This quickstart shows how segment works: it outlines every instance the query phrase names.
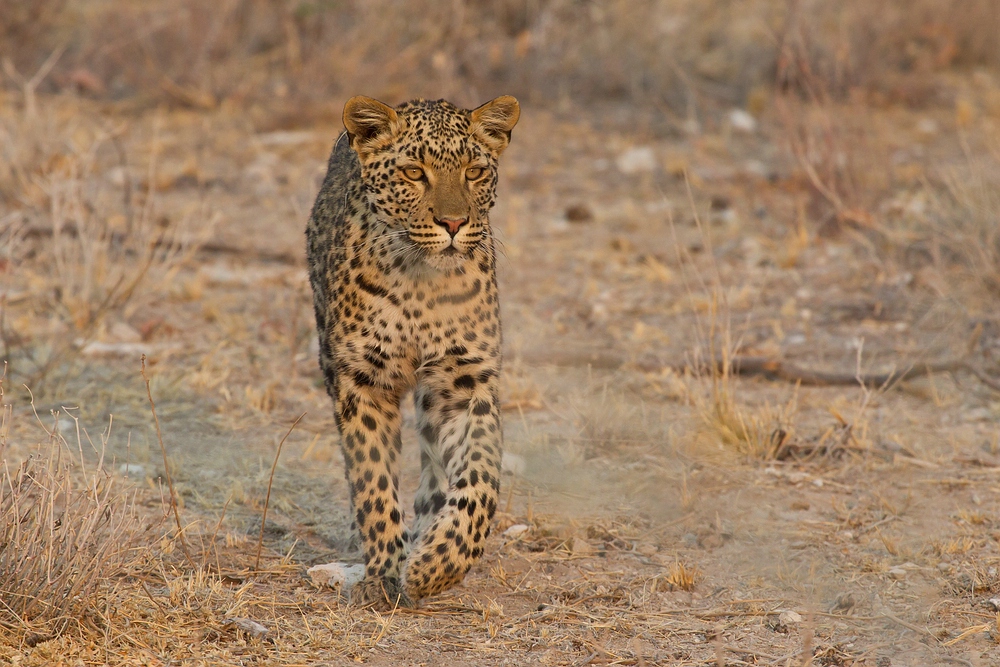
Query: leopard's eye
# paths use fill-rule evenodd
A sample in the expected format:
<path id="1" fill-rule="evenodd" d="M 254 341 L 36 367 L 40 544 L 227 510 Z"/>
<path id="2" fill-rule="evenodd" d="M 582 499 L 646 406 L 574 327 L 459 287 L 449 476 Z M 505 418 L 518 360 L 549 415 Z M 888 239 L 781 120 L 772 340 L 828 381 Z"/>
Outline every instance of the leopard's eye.
<path id="1" fill-rule="evenodd" d="M 405 177 L 411 180 L 416 181 L 421 180 L 424 176 L 424 172 L 421 168 L 417 167 L 407 167 L 403 169 L 403 173 Z"/>
<path id="2" fill-rule="evenodd" d="M 485 172 L 485 169 L 481 167 L 470 167 L 465 171 L 465 176 L 468 181 L 473 181 L 477 180 L 482 177 Z"/>

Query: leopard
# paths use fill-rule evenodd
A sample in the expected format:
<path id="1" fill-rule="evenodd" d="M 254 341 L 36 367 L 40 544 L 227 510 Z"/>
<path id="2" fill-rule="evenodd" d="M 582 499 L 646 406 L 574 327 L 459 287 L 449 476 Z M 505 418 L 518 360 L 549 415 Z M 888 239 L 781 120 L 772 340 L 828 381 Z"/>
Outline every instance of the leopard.
<path id="1" fill-rule="evenodd" d="M 343 109 L 344 128 L 330 155 L 325 176 L 311 212 L 306 231 L 308 267 L 319 343 L 319 365 L 333 408 L 349 491 L 353 528 L 363 554 L 365 574 L 348 592 L 352 603 L 409 606 L 460 583 L 483 554 L 500 494 L 503 442 L 499 388 L 502 359 L 502 336 L 496 274 L 497 248 L 488 216 L 496 201 L 499 160 L 521 115 L 518 100 L 506 94 L 469 111 L 442 100 L 413 100 L 394 107 L 364 95 L 350 98 Z M 401 404 L 412 393 L 420 455 L 420 477 L 409 522 L 400 503 Z"/>

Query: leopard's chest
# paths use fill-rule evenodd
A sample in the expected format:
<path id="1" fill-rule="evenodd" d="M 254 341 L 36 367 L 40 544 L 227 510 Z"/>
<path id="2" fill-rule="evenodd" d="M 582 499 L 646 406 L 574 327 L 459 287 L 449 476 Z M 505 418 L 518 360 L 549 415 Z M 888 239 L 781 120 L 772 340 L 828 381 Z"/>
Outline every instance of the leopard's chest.
<path id="1" fill-rule="evenodd" d="M 374 269 L 375 262 L 360 262 L 353 272 L 344 272 L 340 280 L 346 288 L 336 309 L 338 336 L 335 345 L 347 356 L 384 381 L 393 383 L 413 377 L 416 369 L 428 361 L 471 352 L 475 354 L 496 348 L 500 333 L 493 276 L 491 272 L 465 272 L 460 275 L 415 279 L 411 276 L 380 272 Z M 350 268 L 350 259 L 344 267 Z"/>

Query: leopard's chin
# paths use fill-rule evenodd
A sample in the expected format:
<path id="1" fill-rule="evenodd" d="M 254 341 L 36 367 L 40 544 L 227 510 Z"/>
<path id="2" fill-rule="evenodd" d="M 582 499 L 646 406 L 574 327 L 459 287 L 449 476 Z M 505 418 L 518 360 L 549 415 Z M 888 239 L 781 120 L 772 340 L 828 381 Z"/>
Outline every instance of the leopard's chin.
<path id="1" fill-rule="evenodd" d="M 456 269 L 468 262 L 472 254 L 471 249 L 468 251 L 461 250 L 453 246 L 449 246 L 443 250 L 426 254 L 424 258 L 425 262 L 436 269 L 443 270 L 451 270 Z"/>

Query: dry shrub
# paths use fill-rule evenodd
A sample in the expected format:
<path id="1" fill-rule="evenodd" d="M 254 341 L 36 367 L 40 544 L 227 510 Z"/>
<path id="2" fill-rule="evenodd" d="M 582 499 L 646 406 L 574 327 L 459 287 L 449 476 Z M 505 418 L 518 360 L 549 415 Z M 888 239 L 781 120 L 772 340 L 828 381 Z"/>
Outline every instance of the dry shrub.
<path id="1" fill-rule="evenodd" d="M 688 0 L 621 0 L 582 4 L 574 0 L 467 0 L 456 2 L 403 2 L 399 0 L 227 0 L 211 3 L 182 0 L 106 2 L 55 0 L 28 3 L 0 0 L 0 56 L 14 59 L 22 74 L 31 73 L 57 48 L 68 47 L 49 85 L 99 95 L 165 97 L 190 106 L 211 106 L 225 98 L 264 101 L 282 98 L 319 101 L 364 91 L 393 101 L 416 95 L 451 97 L 469 105 L 501 91 L 537 99 L 626 100 L 690 115 L 707 103 L 742 104 L 756 86 L 769 86 L 778 72 L 784 85 L 797 85 L 798 72 L 809 70 L 841 94 L 858 85 L 904 102 L 924 103 L 934 97 L 934 82 L 917 82 L 917 77 L 955 67 L 1000 65 L 1000 49 L 994 37 L 1000 27 L 999 0 L 968 0 L 959 4 L 928 0 L 819 2 L 815 0 L 754 0 L 737 3 Z"/>
<path id="2" fill-rule="evenodd" d="M 906 266 L 923 255 L 941 266 L 957 263 L 972 269 L 978 282 L 995 283 L 998 253 L 994 222 L 998 203 L 993 195 L 996 169 L 989 159 L 970 159 L 962 173 L 927 174 L 920 197 L 932 202 L 900 201 L 900 191 L 912 190 L 912 178 L 895 169 L 893 151 L 899 148 L 886 138 L 886 128 L 877 127 L 870 111 L 872 103 L 895 102 L 918 108 L 934 105 L 955 106 L 959 126 L 966 122 L 961 99 L 956 105 L 955 80 L 941 74 L 961 68 L 1000 66 L 1000 48 L 991 37 L 1000 25 L 1000 1 L 976 0 L 956 5 L 925 0 L 912 1 L 821 3 L 792 0 L 780 40 L 775 103 L 784 141 L 810 194 L 802 210 L 822 237 L 847 232 L 882 260 L 899 260 Z"/>
<path id="3" fill-rule="evenodd" d="M 115 96 L 150 95 L 193 106 L 211 106 L 226 98 L 261 101 L 288 98 L 327 101 L 332 96 L 368 92 L 393 101 L 416 95 L 452 97 L 468 105 L 501 91 L 539 99 L 618 98 L 689 110 L 703 96 L 737 103 L 752 86 L 771 79 L 774 60 L 773 34 L 785 4 L 772 0 L 737 3 L 705 3 L 692 0 L 619 0 L 582 6 L 573 0 L 523 0 L 438 2 L 291 0 L 230 0 L 216 3 L 170 0 L 116 3 L 67 0 L 69 7 L 47 33 L 62 35 L 69 48 L 50 86 L 76 88 L 90 94 Z M 36 43 L 32 56 L 21 58 L 25 71 L 38 66 L 55 46 L 50 41 Z M 28 30 L 24 20 L 5 27 L 15 33 Z"/>
<path id="4" fill-rule="evenodd" d="M 1000 46 L 994 38 L 1000 26 L 1000 2 L 996 0 L 969 0 L 958 4 L 934 0 L 891 0 L 873 3 L 866 0 L 850 0 L 834 3 L 811 0 L 789 0 L 781 42 L 779 81 L 786 86 L 812 86 L 805 78 L 820 79 L 831 93 L 842 95 L 859 86 L 883 98 L 918 105 L 934 102 L 939 82 L 929 75 L 954 67 L 1000 66 Z"/>
<path id="5" fill-rule="evenodd" d="M 0 197 L 12 204 L 13 211 L 3 218 L 0 236 L 8 269 L 14 269 L 16 286 L 38 296 L 30 301 L 36 327 L 21 327 L 16 333 L 4 331 L 5 353 L 18 372 L 38 389 L 55 368 L 74 359 L 79 348 L 91 341 L 114 316 L 123 319 L 126 307 L 134 307 L 151 293 L 150 287 L 169 281 L 190 259 L 213 229 L 209 214 L 202 208 L 180 220 L 171 220 L 158 211 L 155 196 L 157 146 L 155 138 L 145 175 L 136 172 L 127 159 L 121 128 L 88 125 L 71 120 L 76 108 L 53 105 L 28 118 L 10 109 L 0 119 L 0 165 Z"/>
<path id="6" fill-rule="evenodd" d="M 61 36 L 58 29 L 63 20 L 68 0 L 0 0 L 0 58 L 8 59 L 16 70 L 33 73 L 56 45 Z"/>
<path id="7" fill-rule="evenodd" d="M 110 433 L 110 426 L 101 438 L 98 461 L 88 465 L 83 447 L 94 445 L 76 423 L 76 442 L 72 446 L 58 430 L 58 414 L 44 444 L 37 445 L 35 453 L 17 465 L 11 457 L 9 437 L 12 412 L 10 404 L 4 404 L 0 432 L 0 558 L 0 626 L 38 641 L 69 630 L 101 629 L 108 622 L 106 604 L 115 580 L 132 568 L 142 556 L 141 549 L 155 539 L 150 528 L 143 530 L 135 505 L 135 495 L 104 468 L 103 452 Z"/>
<path id="8" fill-rule="evenodd" d="M 963 166 L 946 170 L 941 174 L 940 186 L 931 192 L 929 209 L 926 216 L 900 222 L 909 233 L 901 236 L 907 242 L 904 247 L 912 260 L 923 261 L 930 260 L 939 266 L 948 264 L 960 266 L 957 289 L 966 289 L 970 280 L 994 296 L 1000 293 L 1000 228 L 997 224 L 1000 207 L 1000 166 L 993 156 L 971 159 Z"/>

